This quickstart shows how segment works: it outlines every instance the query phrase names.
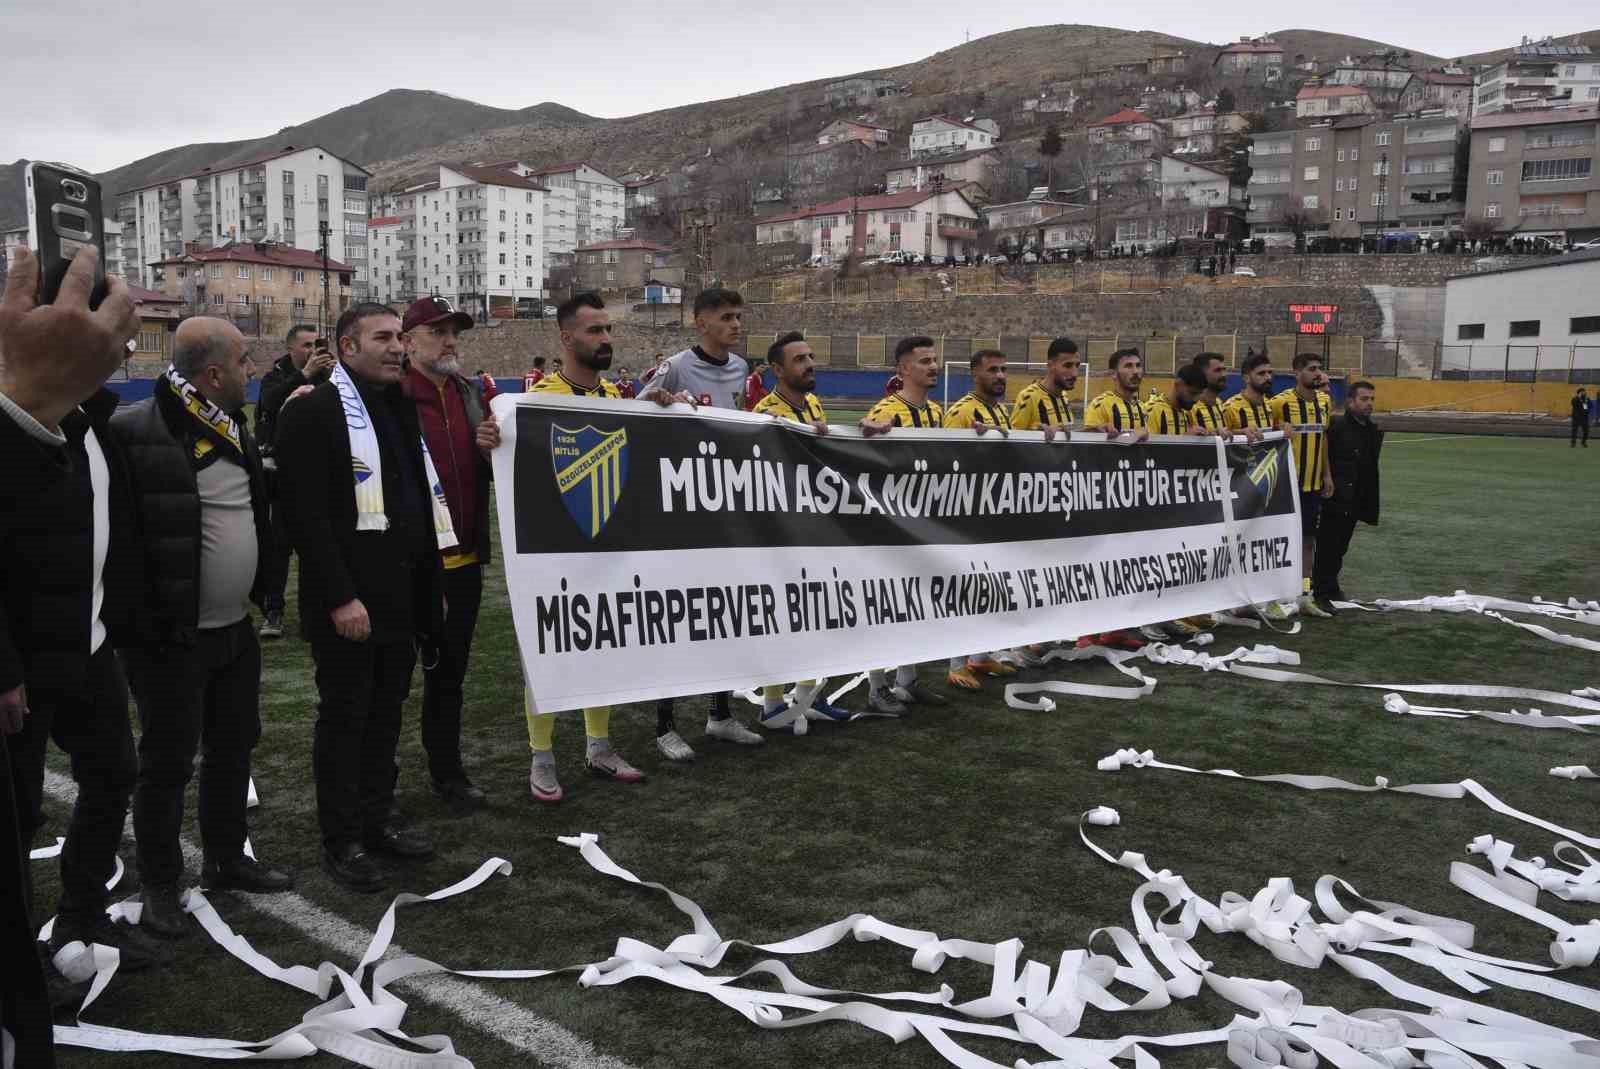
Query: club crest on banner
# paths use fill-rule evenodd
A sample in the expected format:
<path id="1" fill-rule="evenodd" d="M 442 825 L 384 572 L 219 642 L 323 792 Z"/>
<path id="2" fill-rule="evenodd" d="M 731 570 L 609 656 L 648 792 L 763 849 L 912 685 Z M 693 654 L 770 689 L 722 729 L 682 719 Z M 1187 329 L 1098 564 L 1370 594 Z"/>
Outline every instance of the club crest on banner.
<path id="1" fill-rule="evenodd" d="M 597 537 L 617 507 L 628 472 L 628 439 L 625 428 L 605 433 L 589 425 L 575 430 L 552 424 L 550 450 L 558 491 L 564 506 L 583 533 L 590 539 Z"/>
<path id="2" fill-rule="evenodd" d="M 1271 501 L 1279 477 L 1279 451 L 1269 450 L 1248 470 L 1248 478 L 1260 493 L 1265 501 Z"/>
<path id="3" fill-rule="evenodd" d="M 364 461 L 358 457 L 352 456 L 352 463 L 353 474 L 355 483 L 359 484 L 364 482 L 372 476 L 373 472 L 370 466 Z"/>

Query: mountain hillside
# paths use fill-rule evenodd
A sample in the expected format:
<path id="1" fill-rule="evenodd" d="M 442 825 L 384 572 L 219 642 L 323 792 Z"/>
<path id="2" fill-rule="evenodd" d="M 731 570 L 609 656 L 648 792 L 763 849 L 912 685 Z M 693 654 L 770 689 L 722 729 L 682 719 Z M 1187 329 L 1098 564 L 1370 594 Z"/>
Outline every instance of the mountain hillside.
<path id="1" fill-rule="evenodd" d="M 1552 37 L 1551 44 L 1587 45 L 1600 54 L 1600 30 L 1591 30 L 1564 36 Z M 1514 46 L 1461 57 L 1459 61 L 1464 64 L 1494 64 L 1502 61 L 1514 53 Z"/>
<path id="2" fill-rule="evenodd" d="M 1402 57 L 1409 53 L 1410 58 L 1401 61 L 1406 65 L 1420 69 L 1439 66 L 1445 62 L 1443 58 L 1406 46 L 1314 29 L 1285 29 L 1270 34 L 1284 49 L 1286 62 L 1293 63 L 1296 56 L 1316 57 L 1323 65 L 1341 62 L 1346 56 L 1359 57 L 1393 51 Z"/>

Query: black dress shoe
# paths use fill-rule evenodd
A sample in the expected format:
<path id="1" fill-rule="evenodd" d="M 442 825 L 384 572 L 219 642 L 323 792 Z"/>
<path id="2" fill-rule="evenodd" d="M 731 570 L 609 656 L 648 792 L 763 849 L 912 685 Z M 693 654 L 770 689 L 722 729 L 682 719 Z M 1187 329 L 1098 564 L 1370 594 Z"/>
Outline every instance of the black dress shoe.
<path id="1" fill-rule="evenodd" d="M 1318 595 L 1314 598 L 1316 605 L 1330 616 L 1337 616 L 1341 611 L 1335 607 L 1330 599 L 1327 595 Z"/>
<path id="2" fill-rule="evenodd" d="M 85 944 L 97 943 L 119 950 L 120 970 L 139 971 L 153 966 L 170 964 L 174 956 L 170 948 L 159 941 L 129 925 L 112 922 L 108 916 L 101 914 L 90 920 L 81 920 L 58 917 L 49 945 L 52 955 L 70 942 L 79 941 Z"/>
<path id="3" fill-rule="evenodd" d="M 202 883 L 207 889 L 222 890 L 237 890 L 255 893 L 276 893 L 290 890 L 293 886 L 293 878 L 288 874 L 271 868 L 251 858 L 242 855 L 226 861 L 206 859 L 202 868 Z"/>
<path id="4" fill-rule="evenodd" d="M 163 939 L 178 939 L 188 934 L 184 915 L 179 902 L 179 894 L 176 884 L 152 884 L 146 883 L 141 892 L 142 909 L 139 928 Z"/>
<path id="5" fill-rule="evenodd" d="M 368 849 L 401 859 L 424 859 L 433 857 L 434 849 L 430 839 L 421 832 L 399 823 L 390 823 L 367 832 L 362 839 Z"/>
<path id="6" fill-rule="evenodd" d="M 486 803 L 486 793 L 463 775 L 444 780 L 434 779 L 432 783 L 434 792 L 453 807 L 461 809 L 479 809 Z"/>
<path id="7" fill-rule="evenodd" d="M 385 882 L 382 871 L 362 846 L 354 842 L 330 849 L 325 847 L 321 864 L 325 872 L 337 882 L 349 889 L 360 892 L 371 892 L 381 890 Z"/>

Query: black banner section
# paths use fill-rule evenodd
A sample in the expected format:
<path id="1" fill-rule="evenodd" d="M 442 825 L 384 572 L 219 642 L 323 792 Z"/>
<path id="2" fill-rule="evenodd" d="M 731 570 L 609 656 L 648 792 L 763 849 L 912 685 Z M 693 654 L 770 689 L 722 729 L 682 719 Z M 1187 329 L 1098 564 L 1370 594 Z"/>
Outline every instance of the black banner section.
<path id="1" fill-rule="evenodd" d="M 580 408 L 521 403 L 516 410 L 516 545 L 518 553 L 575 553 L 739 547 L 957 545 L 1110 535 L 1221 523 L 1223 486 L 1212 439 L 1131 445 L 1092 441 L 1043 443 L 952 431 L 934 438 L 892 433 L 876 438 L 815 436 L 779 420 L 714 417 L 613 402 Z M 1228 486 L 1236 519 L 1293 513 L 1293 482 L 1285 444 L 1280 441 L 1228 447 Z"/>

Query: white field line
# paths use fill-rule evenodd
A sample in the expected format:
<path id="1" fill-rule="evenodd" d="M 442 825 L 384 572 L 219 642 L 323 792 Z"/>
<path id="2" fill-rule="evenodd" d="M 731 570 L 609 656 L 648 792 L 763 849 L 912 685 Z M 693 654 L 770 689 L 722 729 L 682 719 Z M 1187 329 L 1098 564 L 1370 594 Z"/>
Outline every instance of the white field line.
<path id="1" fill-rule="evenodd" d="M 1391 446 L 1397 446 L 1403 444 L 1414 444 L 1445 440 L 1456 440 L 1477 438 L 1481 436 L 1462 434 L 1457 434 L 1420 438 L 1405 438 L 1386 443 Z"/>
<path id="2" fill-rule="evenodd" d="M 446 974 L 401 980 L 392 987 L 427 1004 L 450 1013 L 485 1034 L 530 1055 L 537 1063 L 557 1069 L 636 1069 L 629 1062 L 597 1052 L 592 1044 L 573 1032 L 514 1003 L 491 994 L 479 984 Z M 359 960 L 372 941 L 373 933 L 325 910 L 294 892 L 267 895 L 230 892 L 256 911 L 281 922 L 353 963 Z M 70 805 L 77 795 L 76 784 L 69 778 L 46 769 L 45 792 L 56 801 Z M 186 837 L 181 843 L 186 863 L 198 870 L 202 860 L 200 852 Z M 391 943 L 386 958 L 408 953 L 397 943 Z"/>

